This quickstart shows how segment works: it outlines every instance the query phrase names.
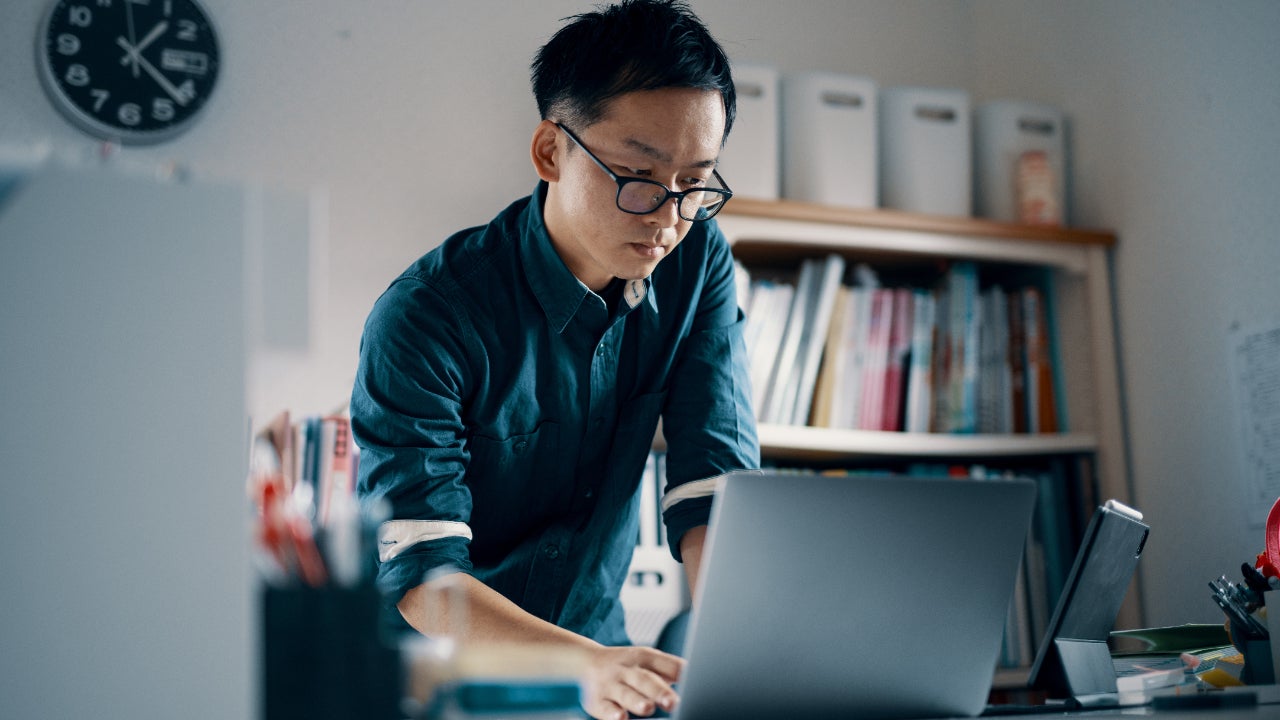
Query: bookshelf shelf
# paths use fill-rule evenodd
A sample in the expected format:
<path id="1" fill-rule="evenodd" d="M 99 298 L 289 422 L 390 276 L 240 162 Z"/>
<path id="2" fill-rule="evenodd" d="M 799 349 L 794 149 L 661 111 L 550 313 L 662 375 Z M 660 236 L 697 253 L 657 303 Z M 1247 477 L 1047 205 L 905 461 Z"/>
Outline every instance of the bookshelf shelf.
<path id="1" fill-rule="evenodd" d="M 835 253 L 843 256 L 847 264 L 860 263 L 907 277 L 960 260 L 975 262 L 985 278 L 999 281 L 1036 276 L 1052 309 L 1058 401 L 1065 407 L 1066 432 L 1021 434 L 955 434 L 853 430 L 762 422 L 758 427 L 763 460 L 827 465 L 873 461 L 949 460 L 985 464 L 1064 456 L 1083 457 L 1092 470 L 1078 496 L 1130 502 L 1127 452 L 1123 433 L 1110 274 L 1110 253 L 1118 238 L 1107 230 L 1018 225 L 973 218 L 931 216 L 881 209 L 845 209 L 798 202 L 735 198 L 716 219 L 751 278 L 794 277 L 802 261 Z M 1118 627 L 1141 627 L 1140 598 L 1132 591 L 1116 622 Z"/>
<path id="2" fill-rule="evenodd" d="M 1041 242 L 1111 246 L 1117 242 L 1114 233 L 1104 230 L 1022 225 L 968 217 L 935 216 L 884 209 L 865 209 L 843 208 L 786 200 L 764 200 L 749 198 L 736 198 L 726 205 L 721 216 L 752 217 L 773 220 L 836 225 L 848 228 L 854 227 L 926 234 L 956 238 L 965 237 L 1012 240 L 1022 242 Z"/>
<path id="3" fill-rule="evenodd" d="M 976 459 L 996 457 L 1018 457 L 1095 452 L 1098 444 L 1095 435 L 1088 433 L 1063 433 L 1028 435 L 959 435 L 851 430 L 770 424 L 761 424 L 758 429 L 762 453 L 771 458 L 794 460 L 828 461 L 844 458 L 898 458 L 902 457 Z"/>

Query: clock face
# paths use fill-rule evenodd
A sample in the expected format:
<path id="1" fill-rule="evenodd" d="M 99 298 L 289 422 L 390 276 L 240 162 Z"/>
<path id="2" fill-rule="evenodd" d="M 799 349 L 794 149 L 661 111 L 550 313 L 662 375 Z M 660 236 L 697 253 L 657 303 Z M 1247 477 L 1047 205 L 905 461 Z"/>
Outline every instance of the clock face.
<path id="1" fill-rule="evenodd" d="M 197 117 L 214 88 L 219 70 L 219 47 L 214 28 L 202 7 L 193 0 L 60 0 L 53 5 L 42 26 L 37 42 L 41 78 L 55 105 L 74 123 L 96 137 L 132 144 L 158 142 L 180 133 Z"/>

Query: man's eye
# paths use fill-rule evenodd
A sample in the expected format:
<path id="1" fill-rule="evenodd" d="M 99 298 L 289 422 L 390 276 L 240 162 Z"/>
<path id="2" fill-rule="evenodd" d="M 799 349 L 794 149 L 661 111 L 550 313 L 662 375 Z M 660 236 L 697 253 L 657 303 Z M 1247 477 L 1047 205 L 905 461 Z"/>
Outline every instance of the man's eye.
<path id="1" fill-rule="evenodd" d="M 639 168 L 631 168 L 623 168 L 626 174 L 638 177 L 648 177 L 652 175 L 652 171 L 647 169 Z"/>

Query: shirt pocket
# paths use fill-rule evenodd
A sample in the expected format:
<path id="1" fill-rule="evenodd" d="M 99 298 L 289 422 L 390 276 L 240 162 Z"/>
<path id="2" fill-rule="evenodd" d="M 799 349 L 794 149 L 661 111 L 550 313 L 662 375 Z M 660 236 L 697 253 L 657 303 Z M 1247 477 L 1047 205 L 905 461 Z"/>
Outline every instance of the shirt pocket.
<path id="1" fill-rule="evenodd" d="M 514 531 L 517 535 L 531 523 L 553 511 L 558 495 L 554 480 L 560 464 L 558 460 L 560 426 L 557 422 L 544 421 L 531 432 L 496 438 L 477 433 L 472 435 L 468 442 L 470 458 L 465 476 L 473 498 L 472 524 L 478 540 L 481 528 L 505 537 Z"/>

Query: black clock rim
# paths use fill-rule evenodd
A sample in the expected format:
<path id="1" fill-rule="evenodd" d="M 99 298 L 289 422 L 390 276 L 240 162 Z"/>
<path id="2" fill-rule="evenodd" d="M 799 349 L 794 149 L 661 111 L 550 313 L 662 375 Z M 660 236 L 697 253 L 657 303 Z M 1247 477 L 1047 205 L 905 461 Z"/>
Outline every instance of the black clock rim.
<path id="1" fill-rule="evenodd" d="M 218 85 L 216 78 L 198 108 L 184 119 L 160 129 L 144 131 L 129 130 L 103 122 L 85 112 L 63 92 L 56 79 L 46 50 L 46 41 L 49 27 L 56 11 L 66 0 L 51 0 L 39 24 L 34 45 L 40 82 L 55 108 L 76 127 L 101 140 L 134 146 L 158 144 L 188 131 L 205 113 L 205 107 L 216 92 Z M 200 0 L 184 0 L 194 6 L 201 14 L 210 29 L 214 44 L 218 51 L 218 72 L 221 73 L 223 61 L 219 31 L 211 15 Z"/>

